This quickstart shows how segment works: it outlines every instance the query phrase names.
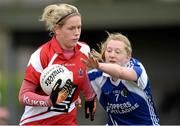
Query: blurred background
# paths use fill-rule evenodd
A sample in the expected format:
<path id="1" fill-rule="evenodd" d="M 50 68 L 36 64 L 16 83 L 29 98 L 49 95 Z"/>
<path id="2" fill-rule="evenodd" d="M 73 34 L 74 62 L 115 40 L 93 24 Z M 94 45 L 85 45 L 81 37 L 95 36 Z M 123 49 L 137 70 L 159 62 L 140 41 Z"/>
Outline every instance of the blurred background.
<path id="1" fill-rule="evenodd" d="M 42 44 L 50 39 L 49 34 L 46 30 L 45 25 L 41 22 L 38 21 L 43 11 L 43 8 L 49 4 L 58 3 L 63 3 L 63 2 L 75 5 L 79 10 L 82 15 L 82 30 L 81 41 L 85 41 L 93 48 L 97 49 L 97 43 L 102 41 L 108 36 L 104 31 L 115 32 L 120 32 L 127 36 L 132 43 L 133 49 L 133 56 L 142 61 L 148 73 L 151 83 L 152 92 L 157 110 L 160 117 L 161 124 L 165 125 L 168 124 L 180 124 L 180 73 L 179 75 L 180 67 L 180 7 L 180 0 L 0 0 L 0 107 L 0 116 L 0 124 L 18 124 L 24 109 L 23 107 L 19 105 L 18 98 L 19 89 L 24 75 L 25 69 L 31 54 L 33 52 Z M 98 125 L 105 124 L 106 115 L 103 109 L 98 105 L 95 121 L 91 122 L 84 118 L 84 108 L 79 108 L 78 119 L 79 124 L 85 124 Z"/>

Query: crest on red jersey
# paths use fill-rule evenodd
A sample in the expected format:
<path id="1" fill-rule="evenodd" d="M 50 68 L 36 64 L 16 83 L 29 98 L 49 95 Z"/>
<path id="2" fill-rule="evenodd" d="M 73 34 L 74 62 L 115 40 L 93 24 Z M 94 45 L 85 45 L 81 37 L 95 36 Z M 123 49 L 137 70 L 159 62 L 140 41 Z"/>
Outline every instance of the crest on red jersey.
<path id="1" fill-rule="evenodd" d="M 83 70 L 80 68 L 78 72 L 79 75 L 82 76 L 83 76 Z"/>

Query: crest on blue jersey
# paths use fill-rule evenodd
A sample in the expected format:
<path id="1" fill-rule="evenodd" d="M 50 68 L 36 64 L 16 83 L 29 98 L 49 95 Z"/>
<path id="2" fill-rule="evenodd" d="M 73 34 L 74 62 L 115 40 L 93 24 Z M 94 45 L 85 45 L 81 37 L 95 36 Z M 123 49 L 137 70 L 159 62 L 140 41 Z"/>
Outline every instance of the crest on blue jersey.
<path id="1" fill-rule="evenodd" d="M 123 97 L 127 97 L 128 95 L 128 91 L 125 87 L 121 92 L 121 94 Z"/>
<path id="2" fill-rule="evenodd" d="M 83 76 L 83 70 L 80 68 L 78 72 L 80 76 Z"/>

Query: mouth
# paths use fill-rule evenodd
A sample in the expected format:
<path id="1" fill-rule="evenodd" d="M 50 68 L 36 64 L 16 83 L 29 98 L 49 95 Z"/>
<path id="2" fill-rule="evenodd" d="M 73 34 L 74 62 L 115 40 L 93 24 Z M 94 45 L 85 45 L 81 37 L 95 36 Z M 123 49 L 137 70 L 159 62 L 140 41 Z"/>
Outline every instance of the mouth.
<path id="1" fill-rule="evenodd" d="M 73 39 L 72 38 L 73 42 L 78 42 L 79 40 L 79 38 L 75 38 L 77 39 Z"/>
<path id="2" fill-rule="evenodd" d="M 111 63 L 116 63 L 116 61 L 108 61 Z"/>

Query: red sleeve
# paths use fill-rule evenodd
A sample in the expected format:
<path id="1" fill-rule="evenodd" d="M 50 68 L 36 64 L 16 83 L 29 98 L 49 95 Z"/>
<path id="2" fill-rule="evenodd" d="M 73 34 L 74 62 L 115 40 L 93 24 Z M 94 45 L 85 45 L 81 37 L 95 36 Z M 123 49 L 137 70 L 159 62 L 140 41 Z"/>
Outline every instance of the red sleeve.
<path id="1" fill-rule="evenodd" d="M 26 69 L 26 71 L 24 79 L 34 84 L 39 84 L 40 82 L 39 83 L 40 73 L 36 71 L 32 65 L 30 64 Z"/>
<path id="2" fill-rule="evenodd" d="M 93 89 L 90 84 L 89 78 L 88 77 L 86 73 L 85 78 L 82 88 L 82 92 L 84 96 L 86 101 L 90 101 L 91 100 L 95 97 L 95 93 Z"/>
<path id="3" fill-rule="evenodd" d="M 38 85 L 33 84 L 33 83 L 26 80 L 23 80 L 21 88 L 19 94 L 19 101 L 22 105 L 26 105 L 35 106 L 47 107 L 52 105 L 49 99 L 49 96 L 41 95 L 40 95 L 36 93 L 35 93 L 37 86 Z"/>

